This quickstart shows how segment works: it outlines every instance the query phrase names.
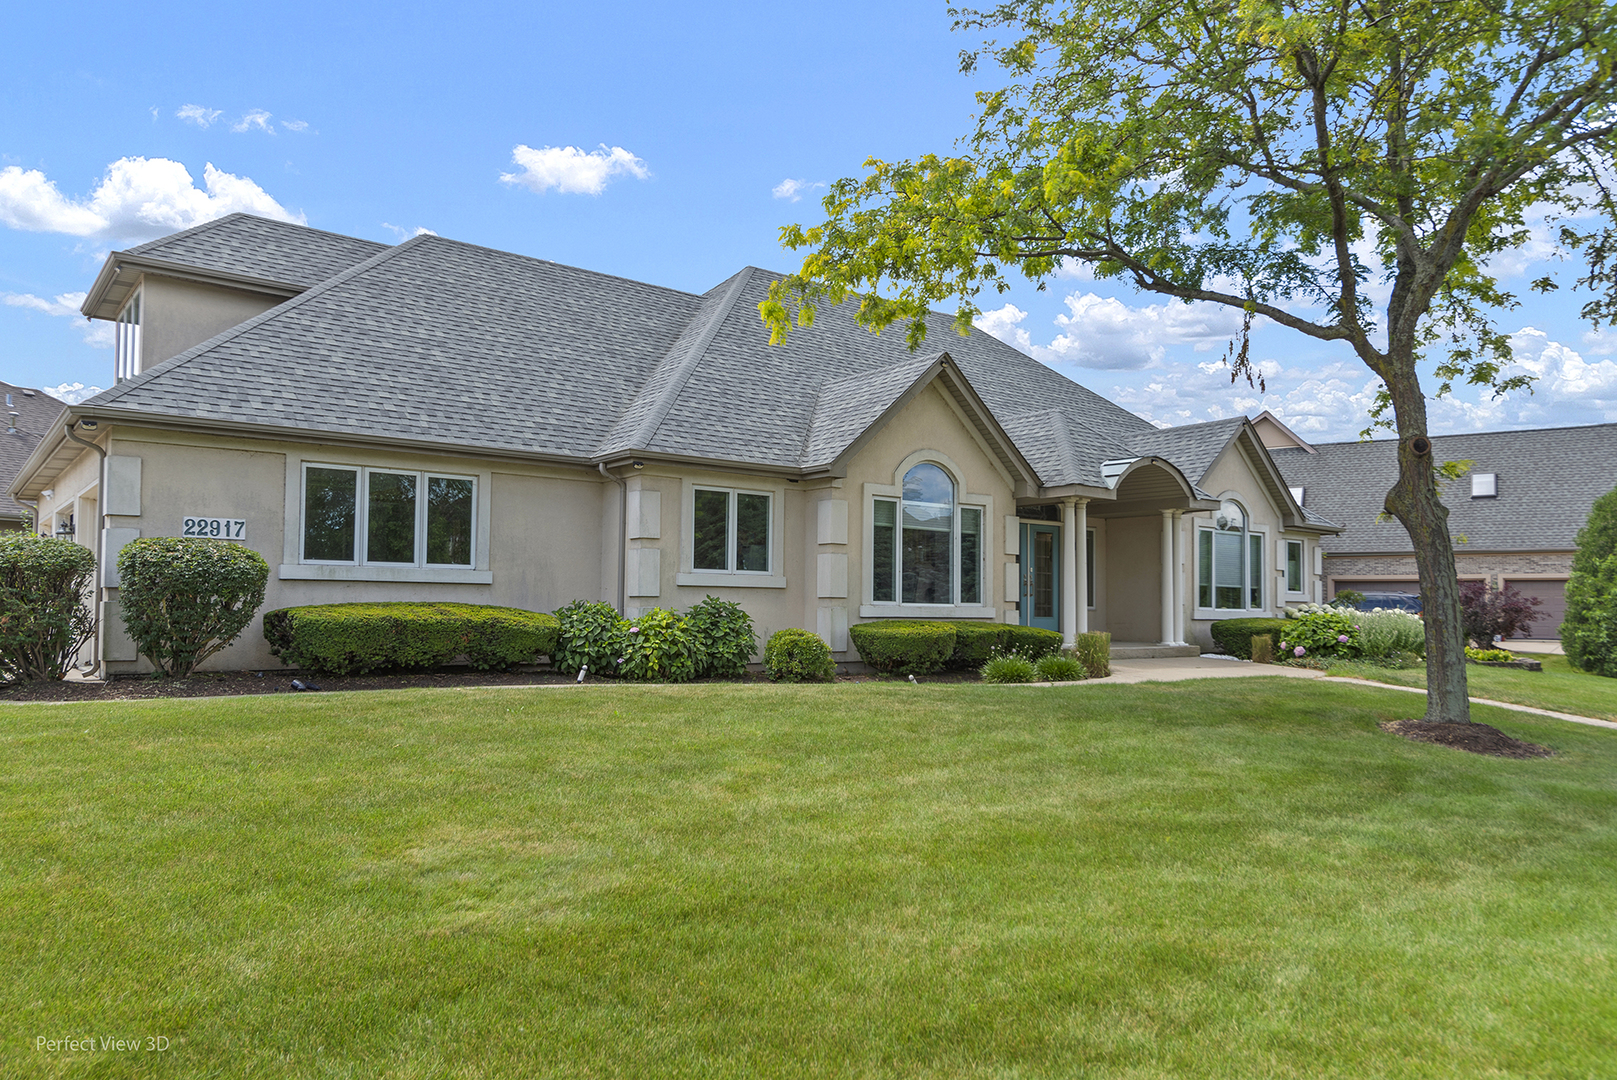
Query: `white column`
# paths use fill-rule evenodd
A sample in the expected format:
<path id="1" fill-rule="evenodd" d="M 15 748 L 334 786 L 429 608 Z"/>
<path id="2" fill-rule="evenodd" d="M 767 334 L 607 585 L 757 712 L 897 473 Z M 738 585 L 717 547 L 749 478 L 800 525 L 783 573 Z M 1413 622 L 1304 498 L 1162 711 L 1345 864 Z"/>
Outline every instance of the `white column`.
<path id="1" fill-rule="evenodd" d="M 1173 566 L 1174 546 L 1173 532 L 1174 510 L 1161 510 L 1163 520 L 1161 536 L 1161 577 L 1160 588 L 1161 600 L 1160 641 L 1164 644 L 1170 644 L 1174 642 L 1173 631 L 1174 626 L 1173 609 L 1174 601 Z"/>
<path id="2" fill-rule="evenodd" d="M 1076 633 L 1087 633 L 1089 629 L 1087 610 L 1090 602 L 1087 577 L 1087 499 L 1076 499 L 1074 532 L 1077 569 L 1075 573 L 1076 595 L 1075 603 L 1076 615 Z"/>
<path id="3" fill-rule="evenodd" d="M 1185 546 L 1182 527 L 1182 511 L 1176 509 L 1173 514 L 1173 580 L 1174 588 L 1173 641 L 1177 644 L 1186 644 L 1184 611 L 1185 605 L 1186 577 L 1184 563 L 1184 552 Z"/>
<path id="4" fill-rule="evenodd" d="M 1078 625 L 1080 588 L 1078 582 L 1079 573 L 1077 551 L 1074 540 L 1078 529 L 1076 499 L 1069 498 L 1062 500 L 1063 538 L 1061 549 L 1061 578 L 1062 596 L 1061 621 L 1064 646 L 1069 647 L 1074 646 Z"/>

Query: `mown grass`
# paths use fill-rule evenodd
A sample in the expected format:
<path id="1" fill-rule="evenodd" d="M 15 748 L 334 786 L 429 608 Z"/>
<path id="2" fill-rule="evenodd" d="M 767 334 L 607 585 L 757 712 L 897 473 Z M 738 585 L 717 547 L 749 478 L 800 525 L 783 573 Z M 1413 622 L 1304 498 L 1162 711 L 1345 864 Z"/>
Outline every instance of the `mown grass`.
<path id="1" fill-rule="evenodd" d="M 1617 680 L 1591 674 L 1572 667 L 1564 655 L 1518 653 L 1521 658 L 1543 661 L 1543 671 L 1537 672 L 1472 664 L 1467 667 L 1468 684 L 1471 696 L 1524 705 L 1598 719 L 1617 720 Z M 1331 664 L 1329 674 L 1400 685 L 1423 687 L 1427 684 L 1424 666 L 1406 669 L 1390 669 L 1360 662 L 1338 661 Z"/>
<path id="2" fill-rule="evenodd" d="M 1277 1077 L 1616 1076 L 1617 733 L 1480 708 L 1478 718 L 1559 751 L 1551 760 L 1507 761 L 1403 741 L 1377 730 L 1377 720 L 1419 714 L 1419 698 L 1366 686 L 1248 679 L 1071 689 L 882 685 L 442 691 L 0 708 L 1 1073 L 8 1076 L 688 1076 Z M 149 1035 L 172 1039 L 168 1052 L 49 1054 L 35 1037 Z"/>

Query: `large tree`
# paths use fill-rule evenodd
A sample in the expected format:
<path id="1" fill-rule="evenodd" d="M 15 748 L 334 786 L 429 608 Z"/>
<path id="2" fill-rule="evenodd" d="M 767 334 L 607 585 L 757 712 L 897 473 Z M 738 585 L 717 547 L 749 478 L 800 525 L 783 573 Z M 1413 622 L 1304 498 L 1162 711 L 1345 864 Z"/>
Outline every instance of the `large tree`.
<path id="1" fill-rule="evenodd" d="M 957 26 L 983 42 L 961 56 L 964 71 L 997 64 L 1003 88 L 979 93 L 976 127 L 953 154 L 866 163 L 866 174 L 830 186 L 823 225 L 782 229 L 785 244 L 808 249 L 800 272 L 777 283 L 759 310 L 777 340 L 813 318 L 815 304 L 860 294 L 859 320 L 875 331 L 906 320 L 912 348 L 925 337 L 924 312 L 941 301 L 956 304 L 961 332 L 969 327 L 985 289 L 1003 292 L 1017 276 L 1043 284 L 1068 260 L 1151 293 L 1242 309 L 1246 327 L 1230 352 L 1232 372 L 1253 379 L 1248 337 L 1254 317 L 1352 349 L 1385 386 L 1371 419 L 1397 430 L 1399 475 L 1384 504 L 1411 536 L 1425 599 L 1430 722 L 1470 720 L 1454 554 L 1428 434 L 1427 401 L 1461 380 L 1503 392 L 1527 385 L 1508 373 L 1509 343 L 1493 321 L 1514 304 L 1488 257 L 1521 244 L 1535 222 L 1553 222 L 1591 297 L 1583 314 L 1597 323 L 1617 317 L 1617 209 L 1611 197 L 1617 6 L 1560 0 L 1013 0 L 990 10 L 953 11 Z"/>

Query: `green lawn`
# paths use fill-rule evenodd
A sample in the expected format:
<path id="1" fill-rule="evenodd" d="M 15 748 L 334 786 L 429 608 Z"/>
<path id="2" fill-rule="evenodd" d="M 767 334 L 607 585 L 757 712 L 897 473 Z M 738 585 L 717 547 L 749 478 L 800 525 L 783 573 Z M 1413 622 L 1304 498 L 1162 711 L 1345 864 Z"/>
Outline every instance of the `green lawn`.
<path id="1" fill-rule="evenodd" d="M 1518 653 L 1522 658 L 1542 660 L 1544 670 L 1539 672 L 1471 665 L 1466 669 L 1471 696 L 1542 708 L 1569 714 L 1617 721 L 1617 680 L 1593 675 L 1572 667 L 1562 655 Z M 1331 666 L 1328 674 L 1359 678 L 1400 685 L 1423 687 L 1427 684 L 1425 668 L 1388 669 L 1357 662 L 1335 662 Z"/>
<path id="2" fill-rule="evenodd" d="M 1402 740 L 1377 730 L 1377 720 L 1419 715 L 1421 700 L 1392 690 L 1284 679 L 1231 679 L 1189 683 L 1059 689 L 886 685 L 439 691 L 0 708 L 0 1017 L 0 1074 L 7 1076 L 798 1077 L 1584 1077 L 1617 1075 L 1617 732 L 1482 708 L 1478 718 L 1560 751 L 1550 760 L 1499 760 Z M 36 1037 L 151 1036 L 172 1040 L 166 1053 L 48 1053 Z"/>

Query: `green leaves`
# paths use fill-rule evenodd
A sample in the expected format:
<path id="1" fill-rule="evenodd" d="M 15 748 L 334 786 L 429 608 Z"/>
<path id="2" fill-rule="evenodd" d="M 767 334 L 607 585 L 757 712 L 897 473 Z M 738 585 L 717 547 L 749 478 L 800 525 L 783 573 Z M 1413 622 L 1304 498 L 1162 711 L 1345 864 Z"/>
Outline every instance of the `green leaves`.
<path id="1" fill-rule="evenodd" d="M 0 534 L 0 682 L 62 679 L 81 647 L 95 635 L 95 617 L 84 600 L 93 580 L 95 560 L 89 549 L 64 538 L 44 537 L 26 531 Z"/>
<path id="2" fill-rule="evenodd" d="M 249 623 L 264 600 L 269 569 L 262 556 L 243 545 L 213 540 L 166 537 L 135 539 L 119 552 L 120 603 L 126 628 L 137 647 L 161 672 L 174 677 L 185 677 L 209 657 L 232 642 Z"/>
<path id="3" fill-rule="evenodd" d="M 1044 283 L 1069 259 L 1162 295 L 1237 306 L 1322 340 L 1344 340 L 1381 376 L 1413 383 L 1423 349 L 1449 340 L 1436 375 L 1440 394 L 1459 380 L 1504 391 L 1526 387 L 1524 375 L 1503 376 L 1510 348 L 1491 320 L 1515 300 L 1487 267 L 1488 256 L 1521 244 L 1528 216 L 1555 209 L 1602 216 L 1601 229 L 1562 229 L 1563 250 L 1588 252 L 1590 272 L 1577 283 L 1601 295 L 1584 310 L 1590 319 L 1617 319 L 1617 213 L 1608 189 L 1617 119 L 1617 7 L 1580 0 L 1464 0 L 1436 6 L 1411 0 L 1352 6 L 1321 0 L 1194 0 L 1178 2 L 1012 0 L 988 10 L 955 10 L 957 28 L 985 34 L 982 46 L 962 54 L 963 69 L 997 63 L 1007 82 L 978 94 L 978 120 L 958 156 L 866 162 L 864 176 L 834 183 L 824 201 L 824 224 L 783 228 L 782 243 L 806 253 L 799 273 L 776 283 L 759 312 L 776 342 L 812 320 L 815 306 L 859 294 L 858 321 L 877 333 L 903 320 L 912 348 L 925 340 L 927 312 L 942 302 L 955 305 L 955 329 L 968 329 L 983 291 L 1000 292 L 1018 278 Z M 1379 277 L 1392 297 L 1378 316 L 1364 290 Z"/>

